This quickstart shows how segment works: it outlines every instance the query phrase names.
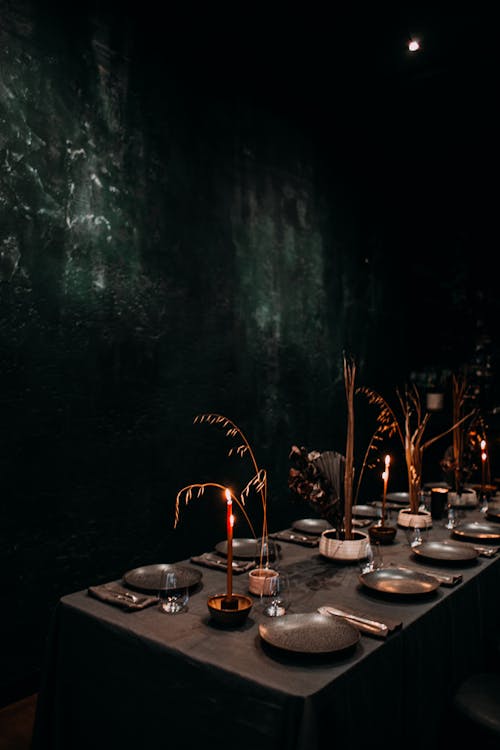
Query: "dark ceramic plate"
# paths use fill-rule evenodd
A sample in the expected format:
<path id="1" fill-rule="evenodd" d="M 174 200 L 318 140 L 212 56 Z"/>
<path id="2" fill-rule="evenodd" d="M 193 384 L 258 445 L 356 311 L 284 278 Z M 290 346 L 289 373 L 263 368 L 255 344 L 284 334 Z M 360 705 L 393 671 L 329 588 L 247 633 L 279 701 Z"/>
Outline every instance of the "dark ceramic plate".
<path id="1" fill-rule="evenodd" d="M 401 503 L 386 501 L 386 510 L 398 510 L 402 507 Z M 382 508 L 382 501 L 377 501 L 373 502 L 373 507 L 376 508 Z"/>
<path id="2" fill-rule="evenodd" d="M 382 514 L 381 509 L 370 505 L 352 505 L 352 516 L 360 518 L 380 518 Z"/>
<path id="3" fill-rule="evenodd" d="M 360 633 L 358 629 L 343 619 L 317 613 L 287 615 L 259 625 L 259 634 L 263 640 L 274 647 L 291 652 L 303 654 L 331 654 L 339 651 L 343 651 L 356 645 L 360 639 Z"/>
<path id="4" fill-rule="evenodd" d="M 428 541 L 412 548 L 412 553 L 425 559 L 435 560 L 447 563 L 467 562 L 477 558 L 479 554 L 472 545 L 450 541 Z"/>
<path id="5" fill-rule="evenodd" d="M 202 573 L 198 570 L 186 566 L 175 564 L 154 564 L 148 566 L 140 567 L 127 572 L 123 576 L 123 580 L 125 584 L 135 589 L 142 591 L 151 591 L 158 592 L 162 586 L 163 574 L 168 571 L 175 572 L 177 576 L 177 588 L 192 587 L 199 583 L 202 577 Z"/>
<path id="6" fill-rule="evenodd" d="M 389 492 L 386 496 L 386 500 L 389 501 L 394 502 L 400 505 L 404 505 L 409 506 L 409 492 Z"/>
<path id="7" fill-rule="evenodd" d="M 317 518 L 306 518 L 295 520 L 292 525 L 292 528 L 304 534 L 319 535 L 325 530 L 331 528 L 331 526 L 325 519 Z"/>
<path id="8" fill-rule="evenodd" d="M 486 518 L 496 522 L 500 521 L 500 504 L 497 502 L 489 502 L 486 514 Z"/>
<path id="9" fill-rule="evenodd" d="M 471 522 L 461 524 L 454 528 L 452 532 L 453 536 L 460 538 L 485 541 L 500 542 L 500 529 L 498 524 L 491 524 L 484 522 Z"/>
<path id="10" fill-rule="evenodd" d="M 234 538 L 232 543 L 233 557 L 236 559 L 255 560 L 259 559 L 261 551 L 261 541 L 251 538 Z M 215 545 L 215 550 L 220 554 L 227 557 L 227 540 L 223 540 Z M 276 555 L 276 544 L 270 540 L 269 545 L 269 560 L 273 560 Z"/>
<path id="11" fill-rule="evenodd" d="M 367 572 L 360 575 L 359 579 L 362 584 L 368 588 L 385 594 L 406 595 L 417 595 L 428 594 L 438 588 L 440 584 L 437 578 L 421 573 L 404 568 L 399 568 L 395 567 Z"/>

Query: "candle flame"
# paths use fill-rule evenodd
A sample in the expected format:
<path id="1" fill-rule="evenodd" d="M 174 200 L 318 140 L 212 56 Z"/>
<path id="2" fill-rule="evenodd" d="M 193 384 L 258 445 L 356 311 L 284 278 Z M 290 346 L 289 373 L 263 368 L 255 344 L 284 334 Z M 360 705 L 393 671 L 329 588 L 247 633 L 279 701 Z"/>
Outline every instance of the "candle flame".
<path id="1" fill-rule="evenodd" d="M 386 470 L 389 467 L 391 459 L 390 460 L 390 455 L 386 455 L 385 458 L 385 464 Z"/>
<path id="2" fill-rule="evenodd" d="M 486 440 L 482 439 L 480 444 L 481 450 L 481 451 L 485 451 L 486 447 Z"/>
<path id="3" fill-rule="evenodd" d="M 230 491 L 227 487 L 225 490 L 225 495 L 228 505 L 231 505 L 232 503 L 232 499 Z"/>

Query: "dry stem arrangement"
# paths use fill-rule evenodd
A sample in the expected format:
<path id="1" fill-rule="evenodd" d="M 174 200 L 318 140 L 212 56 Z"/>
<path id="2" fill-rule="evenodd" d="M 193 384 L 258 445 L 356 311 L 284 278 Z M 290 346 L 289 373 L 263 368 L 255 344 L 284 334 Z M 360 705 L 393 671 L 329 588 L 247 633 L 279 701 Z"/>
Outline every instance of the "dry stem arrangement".
<path id="1" fill-rule="evenodd" d="M 353 490 L 354 468 L 354 400 L 356 366 L 353 361 L 348 362 L 344 356 L 343 368 L 345 389 L 347 406 L 347 420 L 346 453 L 344 480 L 344 532 L 346 540 L 352 540 L 352 512 Z"/>
<path id="2" fill-rule="evenodd" d="M 395 412 L 385 399 L 378 393 L 367 387 L 362 387 L 357 391 L 366 395 L 370 403 L 379 407 L 379 413 L 377 417 L 378 426 L 376 431 L 379 436 L 385 435 L 389 437 L 395 434 L 398 436 L 404 451 L 407 470 L 410 509 L 411 513 L 417 513 L 420 505 L 420 495 L 422 480 L 422 467 L 424 451 L 435 442 L 456 429 L 466 421 L 472 414 L 466 415 L 454 421 L 450 427 L 424 442 L 424 436 L 430 417 L 429 412 L 423 412 L 420 394 L 417 385 L 405 386 L 403 395 L 398 389 L 396 393 L 400 409 L 400 417 L 396 416 Z"/>
<path id="3" fill-rule="evenodd" d="M 228 450 L 228 456 L 236 455 L 241 458 L 248 456 L 252 464 L 254 473 L 237 498 L 228 487 L 232 499 L 242 511 L 254 537 L 258 539 L 245 507 L 245 503 L 252 490 L 259 495 L 262 508 L 262 533 L 260 551 L 260 566 L 262 567 L 265 553 L 267 565 L 269 561 L 267 507 L 267 473 L 265 469 L 259 468 L 253 451 L 248 440 L 240 428 L 231 419 L 216 413 L 206 413 L 195 416 L 193 423 L 198 424 L 206 423 L 220 428 L 225 431 L 226 437 L 240 441 Z M 226 487 L 216 482 L 193 483 L 179 490 L 176 497 L 174 529 L 180 520 L 180 508 L 182 501 L 186 506 L 194 496 L 198 498 L 203 495 L 206 488 L 217 488 L 225 491 Z"/>
<path id="4" fill-rule="evenodd" d="M 467 415 L 471 419 L 466 423 L 459 423 L 464 413 L 467 400 L 471 400 L 474 396 L 470 395 L 466 375 L 452 375 L 452 403 L 453 421 L 456 426 L 453 430 L 453 442 L 451 448 L 447 450 L 441 462 L 441 466 L 448 482 L 459 495 L 463 492 L 464 486 L 478 468 L 475 458 L 476 454 L 481 454 L 480 447 L 481 441 L 484 437 L 486 430 L 483 419 L 478 409 L 474 409 Z"/>
<path id="5" fill-rule="evenodd" d="M 289 469 L 288 486 L 293 492 L 307 500 L 309 504 L 315 507 L 346 540 L 352 540 L 352 514 L 354 471 L 354 401 L 356 366 L 353 361 L 349 361 L 344 357 L 343 364 L 344 382 L 347 405 L 347 421 L 346 452 L 344 456 L 334 451 L 308 451 L 303 447 L 292 446 L 290 456 L 295 465 Z"/>

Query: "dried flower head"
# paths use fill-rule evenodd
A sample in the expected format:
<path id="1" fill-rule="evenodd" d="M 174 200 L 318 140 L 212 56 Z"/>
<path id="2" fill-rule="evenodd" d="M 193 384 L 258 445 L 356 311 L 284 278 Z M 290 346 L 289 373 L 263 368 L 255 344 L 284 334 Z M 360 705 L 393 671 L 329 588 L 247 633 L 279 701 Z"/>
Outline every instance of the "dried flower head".
<path id="1" fill-rule="evenodd" d="M 217 413 L 206 413 L 195 416 L 193 423 L 198 424 L 208 424 L 221 428 L 228 439 L 236 439 L 236 443 L 231 446 L 228 451 L 228 456 L 236 455 L 239 459 L 249 455 L 254 473 L 240 493 L 238 498 L 231 492 L 232 498 L 242 511 L 254 537 L 256 538 L 255 532 L 245 508 L 245 503 L 252 490 L 259 495 L 262 507 L 263 518 L 262 523 L 261 566 L 264 550 L 268 553 L 267 494 L 267 473 L 265 469 L 259 468 L 253 451 L 246 437 L 239 427 L 230 419 Z M 224 486 L 216 482 L 191 484 L 181 489 L 176 495 L 174 528 L 178 524 L 180 516 L 180 507 L 182 500 L 186 506 L 194 495 L 198 498 L 202 496 L 207 487 L 225 489 Z"/>

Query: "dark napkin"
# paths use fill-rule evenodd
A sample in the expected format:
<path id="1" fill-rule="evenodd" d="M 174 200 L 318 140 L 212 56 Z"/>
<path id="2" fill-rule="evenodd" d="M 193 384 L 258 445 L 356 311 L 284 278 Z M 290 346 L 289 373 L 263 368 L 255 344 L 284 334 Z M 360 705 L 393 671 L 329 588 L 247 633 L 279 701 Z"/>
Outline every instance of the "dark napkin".
<path id="1" fill-rule="evenodd" d="M 198 556 L 192 556 L 190 559 L 192 563 L 227 572 L 227 560 L 213 553 L 204 553 Z M 256 564 L 254 560 L 250 561 L 234 560 L 233 558 L 232 571 L 234 575 L 237 575 L 246 572 L 254 568 Z"/>
<path id="2" fill-rule="evenodd" d="M 450 587 L 462 582 L 462 574 L 456 573 L 450 573 L 448 574 L 428 569 L 412 567 L 403 565 L 397 565 L 396 567 L 402 568 L 427 575 L 437 579 L 441 585 Z"/>
<path id="3" fill-rule="evenodd" d="M 305 546 L 312 547 L 318 546 L 319 542 L 319 536 L 311 536 L 300 532 L 293 529 L 287 529 L 270 534 L 270 538 L 282 541 L 298 544 Z"/>
<path id="4" fill-rule="evenodd" d="M 119 607 L 127 611 L 135 611 L 143 609 L 157 602 L 158 598 L 155 596 L 133 592 L 118 583 L 111 583 L 88 587 L 88 593 L 89 595 L 102 601 Z"/>

